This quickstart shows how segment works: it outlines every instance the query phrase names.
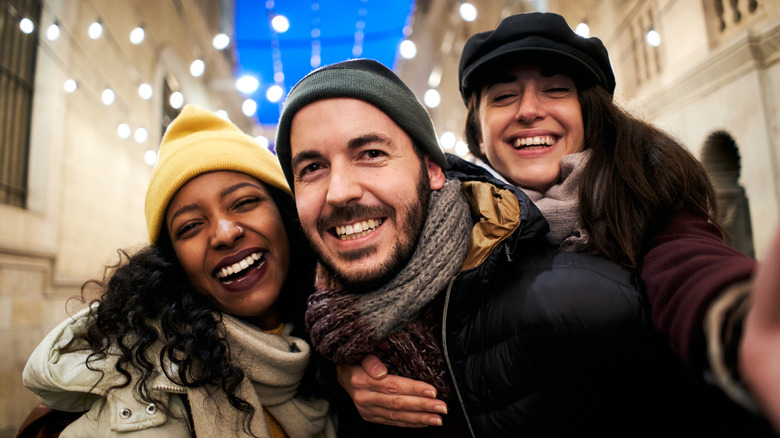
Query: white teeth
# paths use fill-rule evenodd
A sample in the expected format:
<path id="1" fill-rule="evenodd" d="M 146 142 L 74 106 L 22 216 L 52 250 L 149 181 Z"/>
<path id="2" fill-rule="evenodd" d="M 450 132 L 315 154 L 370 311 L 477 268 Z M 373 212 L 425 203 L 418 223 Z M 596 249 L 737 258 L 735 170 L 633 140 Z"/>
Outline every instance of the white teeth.
<path id="1" fill-rule="evenodd" d="M 228 266 L 222 268 L 216 275 L 217 279 L 221 279 L 233 274 L 238 273 L 246 269 L 251 266 L 257 261 L 261 260 L 262 256 L 260 253 L 253 253 L 242 260 L 238 262 Z"/>
<path id="2" fill-rule="evenodd" d="M 353 224 L 342 226 L 336 226 L 335 229 L 337 235 L 340 240 L 349 240 L 365 236 L 375 228 L 382 224 L 382 219 L 368 219 L 370 220 L 357 222 Z"/>
<path id="3" fill-rule="evenodd" d="M 551 136 L 536 136 L 532 137 L 527 137 L 515 139 L 513 143 L 513 147 L 517 149 L 528 147 L 544 147 L 552 145 L 555 143 L 555 139 Z"/>

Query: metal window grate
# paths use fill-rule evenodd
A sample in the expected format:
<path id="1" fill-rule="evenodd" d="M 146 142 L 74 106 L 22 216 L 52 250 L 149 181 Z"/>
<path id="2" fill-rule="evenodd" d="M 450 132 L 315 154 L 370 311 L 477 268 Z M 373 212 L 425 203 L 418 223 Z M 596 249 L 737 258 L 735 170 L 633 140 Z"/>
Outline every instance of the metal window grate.
<path id="1" fill-rule="evenodd" d="M 41 10 L 41 0 L 0 0 L 0 203 L 21 207 L 26 207 L 29 147 L 34 78 Z M 33 22 L 35 29 L 31 34 L 24 34 L 20 28 L 20 20 L 27 18 Z"/>

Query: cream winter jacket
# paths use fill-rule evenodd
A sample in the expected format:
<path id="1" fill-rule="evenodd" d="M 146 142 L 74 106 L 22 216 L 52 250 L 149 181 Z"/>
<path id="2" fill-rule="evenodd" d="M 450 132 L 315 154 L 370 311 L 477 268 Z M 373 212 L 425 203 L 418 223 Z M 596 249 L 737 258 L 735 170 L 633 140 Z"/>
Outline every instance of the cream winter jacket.
<path id="1" fill-rule="evenodd" d="M 141 403 L 133 393 L 132 384 L 124 388 L 108 392 L 110 386 L 124 380 L 113 368 L 116 358 L 110 358 L 90 364 L 107 372 L 101 381 L 101 374 L 86 368 L 88 350 L 60 354 L 60 349 L 78 334 L 86 330 L 88 308 L 63 322 L 47 335 L 30 357 L 23 373 L 23 380 L 26 387 L 37 394 L 45 405 L 60 410 L 86 413 L 66 428 L 61 437 L 187 437 L 193 436 L 190 421 L 198 438 L 232 436 L 248 436 L 243 429 L 244 415 L 229 405 L 224 393 L 218 390 L 212 394 L 205 388 L 186 388 L 173 382 L 161 372 L 153 379 L 149 389 L 162 400 L 180 420 L 167 417 L 156 405 Z M 287 335 L 271 335 L 228 315 L 222 315 L 234 362 L 245 370 L 246 377 L 237 394 L 257 409 L 250 427 L 257 437 L 270 437 L 262 407 L 266 408 L 282 426 L 290 438 L 317 437 L 329 438 L 335 435 L 326 400 L 303 400 L 297 397 L 297 388 L 309 358 L 309 345 L 300 339 Z M 192 416 L 187 413 L 181 394 L 186 394 Z"/>

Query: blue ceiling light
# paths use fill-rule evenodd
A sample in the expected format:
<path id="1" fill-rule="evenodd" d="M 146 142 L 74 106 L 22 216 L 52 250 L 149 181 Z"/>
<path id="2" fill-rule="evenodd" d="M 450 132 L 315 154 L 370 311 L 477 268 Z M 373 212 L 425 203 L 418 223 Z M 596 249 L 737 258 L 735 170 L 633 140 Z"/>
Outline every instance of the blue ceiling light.
<path id="1" fill-rule="evenodd" d="M 251 75 L 260 81 L 256 92 L 246 96 L 257 102 L 257 118 L 262 125 L 274 125 L 278 122 L 279 111 L 290 88 L 314 68 L 357 57 L 375 59 L 390 68 L 394 67 L 399 46 L 404 39 L 404 27 L 413 11 L 414 0 L 392 1 L 344 0 L 293 0 L 261 2 L 254 0 L 236 0 L 234 41 L 238 56 L 238 67 L 237 76 Z M 272 20 L 281 16 L 287 19 L 282 33 L 272 27 Z M 281 88 L 282 97 L 274 103 L 268 99 L 278 96 Z"/>

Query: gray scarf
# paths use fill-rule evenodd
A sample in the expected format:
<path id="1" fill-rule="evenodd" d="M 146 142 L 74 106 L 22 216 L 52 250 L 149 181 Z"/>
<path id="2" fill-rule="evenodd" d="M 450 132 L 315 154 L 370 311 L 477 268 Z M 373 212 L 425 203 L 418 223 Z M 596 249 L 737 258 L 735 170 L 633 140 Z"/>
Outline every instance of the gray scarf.
<path id="1" fill-rule="evenodd" d="M 521 188 L 540 210 L 550 226 L 550 230 L 546 237 L 548 242 L 567 251 L 581 251 L 588 242 L 588 235 L 582 224 L 579 207 L 578 191 L 582 181 L 582 172 L 590 156 L 591 150 L 586 150 L 581 152 L 564 156 L 560 165 L 561 169 L 559 182 L 551 187 L 544 193 L 537 192 L 530 189 Z"/>
<path id="2" fill-rule="evenodd" d="M 472 222 L 469 207 L 460 189 L 460 181 L 448 180 L 442 189 L 433 192 L 425 225 L 410 261 L 393 279 L 375 291 L 358 294 L 345 291 L 321 266 L 318 270 L 317 291 L 309 299 L 306 322 L 314 347 L 325 357 L 338 364 L 353 364 L 369 353 L 378 355 L 385 363 L 391 373 L 426 381 L 434 385 L 442 398 L 446 397 L 449 390 L 440 342 L 432 331 L 432 324 L 439 323 L 429 306 L 459 270 L 465 259 Z"/>

